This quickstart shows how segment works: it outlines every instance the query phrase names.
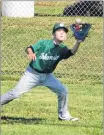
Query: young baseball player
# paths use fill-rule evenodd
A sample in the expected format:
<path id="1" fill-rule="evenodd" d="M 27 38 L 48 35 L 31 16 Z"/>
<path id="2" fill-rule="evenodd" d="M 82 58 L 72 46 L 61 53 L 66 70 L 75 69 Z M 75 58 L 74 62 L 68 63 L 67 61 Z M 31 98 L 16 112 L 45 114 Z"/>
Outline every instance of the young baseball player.
<path id="1" fill-rule="evenodd" d="M 28 66 L 22 77 L 18 83 L 15 88 L 5 94 L 4 93 L 1 97 L 1 105 L 7 104 L 8 103 L 14 99 L 18 98 L 19 97 L 26 92 L 37 86 L 45 86 L 57 94 L 58 100 L 58 119 L 60 120 L 64 120 L 75 121 L 79 119 L 71 116 L 68 110 L 68 91 L 66 87 L 55 77 L 52 73 L 55 69 L 57 65 L 61 60 L 69 58 L 69 57 L 74 55 L 77 51 L 79 47 L 81 40 L 76 40 L 76 42 L 73 48 L 72 49 L 68 49 L 63 43 L 66 39 L 68 28 L 62 23 L 56 23 L 53 28 L 52 35 L 53 33 L 53 39 L 49 40 L 40 40 L 36 43 L 28 47 L 27 46 L 26 53 L 27 51 L 27 56 L 31 61 Z"/>

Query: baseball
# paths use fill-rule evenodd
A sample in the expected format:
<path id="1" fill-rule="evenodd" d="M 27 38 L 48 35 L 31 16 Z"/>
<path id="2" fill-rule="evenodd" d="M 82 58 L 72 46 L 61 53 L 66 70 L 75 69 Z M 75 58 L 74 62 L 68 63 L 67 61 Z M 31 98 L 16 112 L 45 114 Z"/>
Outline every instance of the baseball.
<path id="1" fill-rule="evenodd" d="M 80 18 L 77 18 L 76 21 L 77 24 L 81 24 L 82 22 Z"/>

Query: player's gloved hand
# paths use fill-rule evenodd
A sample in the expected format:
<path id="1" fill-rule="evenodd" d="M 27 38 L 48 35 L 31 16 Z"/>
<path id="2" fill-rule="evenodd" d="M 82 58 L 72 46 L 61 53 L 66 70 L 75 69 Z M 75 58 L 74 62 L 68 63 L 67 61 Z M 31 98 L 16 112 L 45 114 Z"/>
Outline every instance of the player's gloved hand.
<path id="1" fill-rule="evenodd" d="M 91 27 L 91 24 L 90 24 L 84 23 L 86 24 L 82 24 L 81 28 L 77 29 L 76 30 L 76 25 L 74 24 L 70 25 L 70 27 L 72 31 L 75 38 L 75 39 L 84 41 L 86 38 L 87 36 L 88 38 L 88 34 Z"/>

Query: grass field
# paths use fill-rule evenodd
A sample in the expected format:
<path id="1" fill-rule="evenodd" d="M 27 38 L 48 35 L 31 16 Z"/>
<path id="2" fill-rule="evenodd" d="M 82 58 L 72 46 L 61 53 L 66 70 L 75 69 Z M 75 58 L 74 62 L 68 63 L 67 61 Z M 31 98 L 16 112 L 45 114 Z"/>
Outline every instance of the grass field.
<path id="1" fill-rule="evenodd" d="M 47 10 L 49 15 L 53 15 L 62 14 L 64 9 L 67 5 L 70 5 L 74 3 L 76 1 L 74 0 L 69 0 L 71 1 L 66 2 L 68 1 L 45 1 L 47 2 L 41 1 L 36 1 L 35 4 L 35 9 L 36 13 L 43 15 L 42 14 L 48 15 L 47 14 Z"/>
<path id="2" fill-rule="evenodd" d="M 67 85 L 70 90 L 69 99 L 69 108 L 72 115 L 80 118 L 80 122 L 62 122 L 57 119 L 57 96 L 45 87 L 38 87 L 27 93 L 20 98 L 15 100 L 7 105 L 3 107 L 3 112 L 1 113 L 2 119 L 2 125 L 1 127 L 2 131 L 2 135 L 102 135 L 102 124 L 103 106 L 102 99 L 103 101 L 103 96 L 102 76 L 103 76 L 102 69 L 102 61 L 103 27 L 103 18 L 98 17 L 80 17 L 83 21 L 88 22 L 92 24 L 92 28 L 87 39 L 82 43 L 77 54 L 73 57 L 67 60 L 60 63 L 54 73 L 61 81 Z M 68 17 L 46 16 L 37 16 L 33 18 L 14 18 L 2 17 L 2 48 L 1 46 L 2 54 L 2 71 L 1 92 L 2 94 L 6 92 L 10 89 L 14 87 L 28 63 L 29 63 L 26 57 L 25 51 L 24 51 L 27 46 L 34 43 L 40 39 L 50 39 L 52 35 L 51 34 L 52 28 L 55 22 L 63 22 L 68 26 L 75 21 L 76 17 Z M 36 6 L 35 9 L 37 13 L 41 13 L 46 14 L 48 9 L 48 14 L 58 14 L 62 13 L 63 8 L 69 3 L 65 2 L 62 2 L 36 2 Z M 68 47 L 72 47 L 75 41 L 69 28 L 68 38 L 65 43 Z M 72 2 L 70 0 L 70 5 Z"/>
<path id="3" fill-rule="evenodd" d="M 57 99 L 56 95 L 49 90 L 43 87 L 38 87 L 34 89 L 20 98 L 15 100 L 7 105 L 3 108 L 2 116 L 8 117 L 2 120 L 2 134 L 5 135 L 32 135 L 30 134 L 37 135 L 44 135 L 42 134 L 49 135 L 98 135 L 102 135 L 102 85 L 83 85 L 85 86 L 68 84 L 67 85 L 70 89 L 69 101 L 70 107 L 70 111 L 73 116 L 76 116 L 80 118 L 80 122 L 64 122 L 58 121 L 57 116 Z M 2 84 L 2 89 L 6 91 L 15 85 L 16 82 L 10 81 L 3 81 Z"/>

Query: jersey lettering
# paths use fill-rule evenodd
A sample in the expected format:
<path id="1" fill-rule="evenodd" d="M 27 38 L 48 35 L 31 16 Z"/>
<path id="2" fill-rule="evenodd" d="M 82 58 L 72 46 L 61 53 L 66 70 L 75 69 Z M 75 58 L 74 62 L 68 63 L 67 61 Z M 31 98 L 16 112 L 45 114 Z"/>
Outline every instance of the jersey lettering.
<path id="1" fill-rule="evenodd" d="M 46 54 L 44 53 L 42 53 L 39 57 L 39 59 L 46 60 L 56 60 L 60 57 L 58 55 L 52 56 L 48 56 L 46 52 Z"/>

